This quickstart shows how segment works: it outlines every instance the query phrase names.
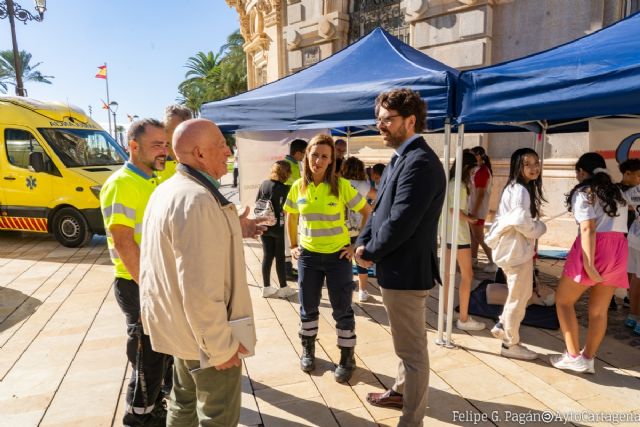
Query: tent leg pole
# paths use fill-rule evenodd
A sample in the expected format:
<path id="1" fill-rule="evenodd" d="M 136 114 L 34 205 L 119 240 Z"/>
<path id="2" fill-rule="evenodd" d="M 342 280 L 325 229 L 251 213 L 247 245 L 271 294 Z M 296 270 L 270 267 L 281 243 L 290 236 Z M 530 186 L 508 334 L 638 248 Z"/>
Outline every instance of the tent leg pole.
<path id="1" fill-rule="evenodd" d="M 449 283 L 447 307 L 447 329 L 445 346 L 449 348 L 454 347 L 451 338 L 453 323 L 453 308 L 455 285 L 456 262 L 457 256 L 457 239 L 460 222 L 460 218 L 459 214 L 460 208 L 460 195 L 463 151 L 464 131 L 464 125 L 460 125 L 458 132 L 458 137 L 456 147 L 456 162 L 454 186 L 453 208 L 451 241 L 452 243 L 449 268 Z M 445 198 L 445 205 L 448 205 L 448 194 Z"/>
<path id="2" fill-rule="evenodd" d="M 445 278 L 446 234 L 448 219 L 447 204 L 445 201 L 442 210 L 440 225 L 440 246 L 439 269 L 439 273 L 443 285 Z M 446 180 L 445 185 L 445 195 L 447 194 L 449 181 L 450 154 L 451 134 L 451 126 L 448 120 L 445 124 L 443 159 Z M 445 344 L 443 333 L 444 327 L 444 286 L 439 286 L 438 308 L 437 333 L 436 344 L 441 345 Z"/>

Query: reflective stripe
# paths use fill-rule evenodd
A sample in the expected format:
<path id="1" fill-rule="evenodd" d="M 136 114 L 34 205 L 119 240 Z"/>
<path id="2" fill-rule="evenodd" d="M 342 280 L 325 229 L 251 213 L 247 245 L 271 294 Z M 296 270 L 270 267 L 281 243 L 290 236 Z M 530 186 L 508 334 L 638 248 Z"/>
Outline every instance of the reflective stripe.
<path id="1" fill-rule="evenodd" d="M 111 258 L 114 259 L 118 259 L 120 258 L 118 253 L 116 249 L 114 248 L 109 248 L 109 253 Z"/>
<path id="2" fill-rule="evenodd" d="M 297 210 L 298 208 L 297 204 L 292 201 L 293 200 L 287 199 L 285 203 L 285 205 L 292 209 L 293 209 Z"/>
<path id="3" fill-rule="evenodd" d="M 347 203 L 347 205 L 350 209 L 354 209 L 363 199 L 363 198 L 359 193 Z"/>
<path id="4" fill-rule="evenodd" d="M 356 343 L 356 339 L 355 337 L 351 339 L 339 338 L 338 337 L 337 344 L 338 346 L 343 347 L 352 348 L 350 347 L 355 347 Z"/>
<path id="5" fill-rule="evenodd" d="M 103 217 L 107 218 L 114 214 L 123 214 L 128 218 L 134 221 L 136 220 L 136 210 L 132 208 L 126 206 L 120 203 L 115 203 L 110 206 L 108 206 L 102 209 Z"/>
<path id="6" fill-rule="evenodd" d="M 336 332 L 338 337 L 347 338 L 355 338 L 355 331 L 353 330 L 347 330 L 337 329 L 336 327 Z"/>
<path id="7" fill-rule="evenodd" d="M 311 321 L 301 322 L 300 326 L 304 329 L 318 328 L 319 325 L 319 321 L 317 320 L 313 321 Z"/>
<path id="8" fill-rule="evenodd" d="M 310 221 L 338 221 L 342 218 L 341 217 L 340 213 L 332 215 L 316 213 L 312 213 L 308 214 L 303 214 L 301 215 L 303 220 Z"/>
<path id="9" fill-rule="evenodd" d="M 139 234 L 141 234 L 142 230 L 142 224 L 140 223 L 135 224 L 134 233 Z"/>
<path id="10" fill-rule="evenodd" d="M 334 227 L 332 228 L 313 229 L 305 228 L 301 228 L 301 234 L 312 237 L 322 237 L 337 236 L 342 235 L 344 231 L 342 227 Z"/>
<path id="11" fill-rule="evenodd" d="M 305 336 L 312 337 L 316 336 L 318 332 L 319 321 L 317 319 L 313 321 L 301 322 L 300 325 L 300 329 L 299 333 L 301 336 Z"/>
<path id="12" fill-rule="evenodd" d="M 318 332 L 318 328 L 315 328 L 311 330 L 307 330 L 301 329 L 299 333 L 301 334 L 299 335 L 313 337 L 317 336 Z"/>
<path id="13" fill-rule="evenodd" d="M 145 408 L 143 407 L 136 407 L 128 404 L 127 403 L 126 408 L 127 413 L 131 413 L 139 415 L 146 414 L 148 414 L 152 412 L 155 406 L 156 405 L 152 405 Z"/>

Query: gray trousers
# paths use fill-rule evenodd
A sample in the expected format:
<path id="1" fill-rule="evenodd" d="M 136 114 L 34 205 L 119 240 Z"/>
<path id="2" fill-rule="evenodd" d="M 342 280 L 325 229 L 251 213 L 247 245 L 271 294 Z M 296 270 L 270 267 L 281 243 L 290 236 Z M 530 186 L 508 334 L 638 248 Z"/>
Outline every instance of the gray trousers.
<path id="1" fill-rule="evenodd" d="M 398 427 L 422 427 L 427 406 L 429 375 L 429 365 L 427 347 L 426 312 L 426 302 L 429 291 L 393 290 L 381 288 L 382 300 L 388 315 L 395 353 L 400 359 L 396 381 L 392 388 L 396 392 L 402 394 L 404 403 Z"/>
<path id="2" fill-rule="evenodd" d="M 168 409 L 167 422 L 167 427 L 228 427 L 237 426 L 239 421 L 241 402 L 241 367 L 234 367 L 220 371 L 212 367 L 198 370 L 199 362 L 181 359 L 174 356 L 173 386 Z"/>

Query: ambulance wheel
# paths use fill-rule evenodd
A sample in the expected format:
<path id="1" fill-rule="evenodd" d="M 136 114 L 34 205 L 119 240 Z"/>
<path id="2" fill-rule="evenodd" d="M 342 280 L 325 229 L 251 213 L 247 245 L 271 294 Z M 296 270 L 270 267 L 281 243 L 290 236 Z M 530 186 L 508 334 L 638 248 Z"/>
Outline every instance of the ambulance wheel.
<path id="1" fill-rule="evenodd" d="M 84 216 L 80 212 L 75 209 L 70 207 L 60 209 L 55 214 L 52 221 L 52 231 L 57 241 L 64 246 L 74 248 L 86 245 L 91 239 L 93 235 Z"/>

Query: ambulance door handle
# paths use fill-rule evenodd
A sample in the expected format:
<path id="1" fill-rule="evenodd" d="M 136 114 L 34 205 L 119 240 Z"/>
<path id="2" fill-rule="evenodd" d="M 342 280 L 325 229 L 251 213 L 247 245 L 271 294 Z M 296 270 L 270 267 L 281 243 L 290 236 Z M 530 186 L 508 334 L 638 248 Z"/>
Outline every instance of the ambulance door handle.
<path id="1" fill-rule="evenodd" d="M 4 179 L 7 180 L 12 181 L 16 180 L 16 178 L 12 176 L 5 176 Z"/>

